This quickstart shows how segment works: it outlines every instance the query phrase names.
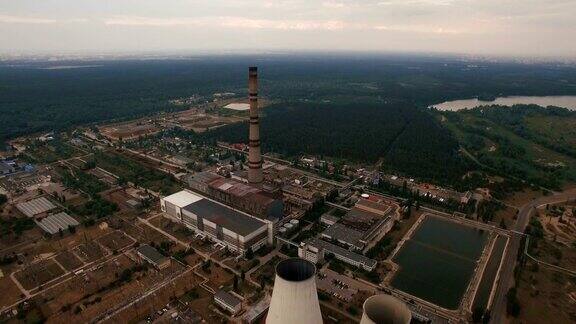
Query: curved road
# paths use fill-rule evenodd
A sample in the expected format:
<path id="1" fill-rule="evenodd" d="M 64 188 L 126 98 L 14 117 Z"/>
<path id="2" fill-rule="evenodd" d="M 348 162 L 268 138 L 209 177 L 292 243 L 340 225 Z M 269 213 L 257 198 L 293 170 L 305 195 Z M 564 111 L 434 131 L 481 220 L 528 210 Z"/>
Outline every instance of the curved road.
<path id="1" fill-rule="evenodd" d="M 498 284 L 491 313 L 491 323 L 498 324 L 503 323 L 506 317 L 506 294 L 510 287 L 514 286 L 514 281 L 513 274 L 521 242 L 521 234 L 511 236 L 509 248 L 504 260 L 502 269 L 500 275 L 500 283 Z M 576 199 L 576 188 L 562 192 L 553 195 L 540 197 L 521 207 L 519 211 L 517 220 L 512 229 L 512 230 L 523 233 L 526 228 L 533 213 L 538 206 L 549 204 L 559 203 L 571 199 Z"/>

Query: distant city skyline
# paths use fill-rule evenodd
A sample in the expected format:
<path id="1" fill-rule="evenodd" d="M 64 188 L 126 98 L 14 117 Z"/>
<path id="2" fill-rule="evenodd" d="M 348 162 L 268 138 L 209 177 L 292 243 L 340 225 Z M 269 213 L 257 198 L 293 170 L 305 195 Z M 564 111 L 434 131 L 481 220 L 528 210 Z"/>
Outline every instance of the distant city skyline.
<path id="1" fill-rule="evenodd" d="M 0 53 L 66 52 L 81 52 L 85 53 L 116 52 L 183 51 L 187 52 L 320 51 L 343 51 L 447 53 L 528 57 L 576 57 L 576 43 L 572 39 L 576 32 L 576 0 L 366 0 L 362 1 L 340 0 L 283 0 L 267 1 L 245 0 L 218 0 L 206 1 L 184 0 L 121 0 L 111 1 L 89 0 L 57 0 L 41 1 L 3 1 L 0 11 Z"/>

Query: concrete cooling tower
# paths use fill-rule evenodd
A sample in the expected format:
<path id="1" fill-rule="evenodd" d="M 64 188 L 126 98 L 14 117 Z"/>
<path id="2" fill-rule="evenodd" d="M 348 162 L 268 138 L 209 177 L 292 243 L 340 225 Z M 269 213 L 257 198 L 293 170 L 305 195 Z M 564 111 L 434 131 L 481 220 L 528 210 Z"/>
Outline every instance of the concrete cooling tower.
<path id="1" fill-rule="evenodd" d="M 266 324 L 313 324 L 322 323 L 322 318 L 317 294 L 315 277 L 316 271 L 315 265 L 311 262 L 300 258 L 293 258 L 279 262 L 276 267 L 276 273 L 270 306 L 266 320 Z"/>
<path id="2" fill-rule="evenodd" d="M 411 322 L 411 312 L 405 303 L 390 295 L 374 295 L 365 300 L 363 307 L 363 315 L 360 324 L 407 324 Z"/>

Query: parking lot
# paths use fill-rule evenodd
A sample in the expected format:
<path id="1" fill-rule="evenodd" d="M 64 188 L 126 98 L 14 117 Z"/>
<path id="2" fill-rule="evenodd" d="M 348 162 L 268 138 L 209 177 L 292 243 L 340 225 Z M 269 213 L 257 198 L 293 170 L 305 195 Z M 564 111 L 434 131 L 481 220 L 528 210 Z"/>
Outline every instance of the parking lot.
<path id="1" fill-rule="evenodd" d="M 361 290 L 375 292 L 374 288 L 368 285 L 339 274 L 329 269 L 324 269 L 317 275 L 317 287 L 322 291 L 340 300 L 347 302 L 352 301 L 354 295 Z"/>

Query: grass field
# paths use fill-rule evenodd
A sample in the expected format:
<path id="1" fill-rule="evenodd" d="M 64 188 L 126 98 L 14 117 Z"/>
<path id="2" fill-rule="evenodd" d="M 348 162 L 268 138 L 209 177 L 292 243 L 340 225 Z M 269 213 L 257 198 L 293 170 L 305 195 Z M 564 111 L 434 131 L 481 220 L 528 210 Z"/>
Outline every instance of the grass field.
<path id="1" fill-rule="evenodd" d="M 521 323 L 530 324 L 549 323 L 552 318 L 554 318 L 554 323 L 572 323 L 576 322 L 576 309 L 575 305 L 576 291 L 574 279 L 562 274 L 548 269 L 543 266 L 535 266 L 533 262 L 528 262 L 521 273 L 518 291 L 518 296 L 521 306 L 520 315 L 516 318 L 509 318 L 512 323 Z"/>
<path id="2" fill-rule="evenodd" d="M 576 181 L 576 158 L 565 153 L 561 149 L 553 150 L 551 145 L 543 145 L 547 143 L 552 143 L 559 147 L 572 147 L 576 139 L 573 128 L 574 119 L 558 119 L 560 117 L 552 117 L 544 116 L 530 119 L 525 123 L 530 132 L 534 131 L 533 140 L 520 136 L 508 127 L 472 114 L 459 113 L 459 119 L 453 120 L 440 116 L 439 120 L 451 130 L 461 144 L 465 148 L 481 162 L 507 175 L 527 179 L 532 182 L 548 187 L 556 188 L 566 181 Z M 557 119 L 553 122 L 547 119 Z"/>
<path id="3" fill-rule="evenodd" d="M 134 243 L 134 240 L 129 237 L 121 231 L 115 231 L 108 234 L 98 239 L 99 243 L 104 246 L 111 251 L 116 251 Z"/>

